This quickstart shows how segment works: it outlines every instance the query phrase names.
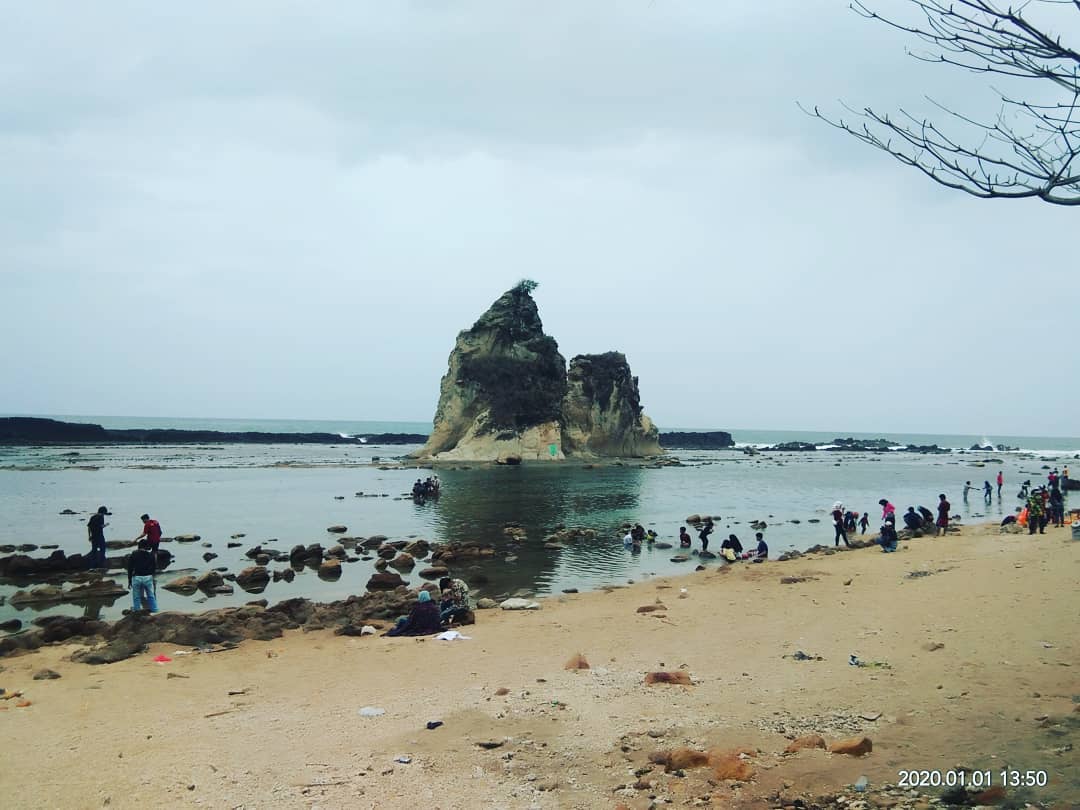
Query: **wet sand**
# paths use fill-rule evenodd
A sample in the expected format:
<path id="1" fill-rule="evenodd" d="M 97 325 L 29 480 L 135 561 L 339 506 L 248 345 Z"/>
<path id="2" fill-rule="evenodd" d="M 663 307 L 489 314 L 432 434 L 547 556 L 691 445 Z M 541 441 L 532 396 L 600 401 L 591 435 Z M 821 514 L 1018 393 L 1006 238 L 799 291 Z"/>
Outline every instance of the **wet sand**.
<path id="1" fill-rule="evenodd" d="M 163 644 L 118 664 L 94 667 L 67 661 L 74 644 L 0 660 L 0 687 L 23 691 L 30 707 L 0 700 L 0 794 L 9 808 L 241 807 L 644 808 L 668 798 L 676 806 L 775 807 L 796 797 L 834 792 L 865 774 L 871 782 L 870 806 L 922 807 L 920 798 L 872 792 L 907 769 L 990 768 L 995 786 L 1005 765 L 1048 771 L 1048 787 L 1007 793 L 1007 800 L 1073 807 L 1080 801 L 1080 747 L 1080 635 L 1076 634 L 1080 548 L 1066 529 L 1047 529 L 1047 535 L 1003 534 L 994 525 L 966 528 L 960 535 L 904 542 L 896 555 L 872 549 L 696 572 L 613 590 L 545 599 L 541 611 L 481 611 L 462 641 L 335 637 L 331 630 L 291 633 L 273 642 L 247 642 L 233 650 L 206 655 Z M 726 782 L 706 766 L 671 775 L 649 761 L 650 753 L 683 746 L 699 749 L 757 748 L 749 782 Z M 874 751 L 860 758 L 814 750 L 783 756 L 792 735 L 817 732 L 829 740 L 865 733 Z M 645 672 L 686 671 L 693 686 L 643 685 Z M 577 652 L 592 668 L 569 672 L 563 666 Z M 850 667 L 850 654 L 888 667 Z M 44 667 L 61 674 L 58 680 L 31 680 Z M 364 705 L 386 709 L 378 718 L 357 715 Z M 797 650 L 820 660 L 795 660 Z"/>

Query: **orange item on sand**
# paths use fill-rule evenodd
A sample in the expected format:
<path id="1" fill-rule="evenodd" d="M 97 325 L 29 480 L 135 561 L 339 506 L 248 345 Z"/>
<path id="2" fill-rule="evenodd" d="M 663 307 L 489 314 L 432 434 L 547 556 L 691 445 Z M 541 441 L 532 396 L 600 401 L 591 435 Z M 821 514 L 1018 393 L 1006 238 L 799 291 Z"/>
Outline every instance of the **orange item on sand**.
<path id="1" fill-rule="evenodd" d="M 1026 506 L 1020 513 L 1017 519 L 1017 523 L 1021 526 L 1026 526 L 1028 521 L 1028 509 Z"/>
<path id="2" fill-rule="evenodd" d="M 17 702 L 16 705 L 17 708 L 22 708 L 32 706 L 32 701 L 24 699 Z"/>

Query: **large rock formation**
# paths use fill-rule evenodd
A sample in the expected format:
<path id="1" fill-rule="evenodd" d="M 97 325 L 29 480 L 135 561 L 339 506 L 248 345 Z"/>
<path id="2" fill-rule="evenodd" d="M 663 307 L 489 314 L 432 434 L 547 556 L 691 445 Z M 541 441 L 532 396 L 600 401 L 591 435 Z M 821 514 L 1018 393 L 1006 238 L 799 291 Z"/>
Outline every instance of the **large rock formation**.
<path id="1" fill-rule="evenodd" d="M 632 375 L 624 354 L 609 352 L 604 354 L 575 356 L 571 361 L 568 376 L 568 387 L 563 403 L 563 443 L 566 454 L 588 454 L 608 456 L 641 456 L 662 454 L 656 428 L 648 417 L 643 415 L 639 396 L 638 379 Z"/>
<path id="2" fill-rule="evenodd" d="M 498 298 L 470 329 L 460 332 L 443 378 L 432 433 L 426 445 L 413 456 L 443 460 L 482 460 L 487 461 L 556 460 L 571 456 L 610 455 L 637 456 L 661 453 L 654 426 L 641 412 L 637 384 L 622 354 L 584 355 L 573 359 L 569 382 L 565 362 L 554 339 L 544 333 L 536 305 L 530 294 L 534 283 L 525 280 Z"/>

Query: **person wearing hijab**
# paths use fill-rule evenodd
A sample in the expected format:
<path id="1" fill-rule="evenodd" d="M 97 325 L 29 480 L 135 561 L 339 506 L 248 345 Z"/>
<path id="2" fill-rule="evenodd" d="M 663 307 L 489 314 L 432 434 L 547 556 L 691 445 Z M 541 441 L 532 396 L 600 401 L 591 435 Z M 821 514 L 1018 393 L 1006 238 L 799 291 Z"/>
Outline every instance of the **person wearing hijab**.
<path id="1" fill-rule="evenodd" d="M 384 635 L 388 636 L 412 636 L 429 635 L 441 632 L 442 628 L 438 607 L 427 590 L 421 590 L 417 601 L 413 606 L 408 617 L 402 617 L 394 627 Z"/>

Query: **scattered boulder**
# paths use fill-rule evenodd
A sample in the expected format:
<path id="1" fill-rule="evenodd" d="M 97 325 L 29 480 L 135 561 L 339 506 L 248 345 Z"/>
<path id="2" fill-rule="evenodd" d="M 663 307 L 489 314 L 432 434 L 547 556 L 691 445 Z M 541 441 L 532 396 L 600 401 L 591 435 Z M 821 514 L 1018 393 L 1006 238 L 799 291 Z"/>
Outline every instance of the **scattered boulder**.
<path id="1" fill-rule="evenodd" d="M 580 653 L 577 653 L 568 660 L 564 665 L 564 669 L 569 670 L 586 670 L 590 669 L 590 665 L 584 655 Z"/>
<path id="2" fill-rule="evenodd" d="M 127 594 L 127 589 L 115 581 L 108 579 L 101 579 L 70 588 L 62 594 L 63 599 L 75 601 L 86 599 L 100 599 L 113 598 Z"/>
<path id="3" fill-rule="evenodd" d="M 522 598 L 513 597 L 505 600 L 498 605 L 503 610 L 537 610 L 541 609 L 541 605 L 537 602 Z"/>
<path id="4" fill-rule="evenodd" d="M 39 587 L 33 588 L 28 591 L 22 590 L 16 591 L 9 599 L 10 603 L 14 606 L 25 604 L 45 602 L 57 602 L 62 601 L 63 593 L 61 586 L 51 585 L 45 585 Z"/>
<path id="5" fill-rule="evenodd" d="M 862 736 L 835 741 L 827 748 L 831 753 L 848 755 L 853 756 L 861 756 L 872 751 L 872 742 L 870 738 Z"/>
<path id="6" fill-rule="evenodd" d="M 366 585 L 366 589 L 370 591 L 392 590 L 404 585 L 405 582 L 398 573 L 390 572 L 377 572 L 371 576 Z"/>
<path id="7" fill-rule="evenodd" d="M 318 570 L 318 575 L 320 579 L 327 580 L 335 580 L 341 577 L 341 561 L 335 558 L 326 561 L 321 564 Z"/>
<path id="8" fill-rule="evenodd" d="M 347 527 L 343 525 L 334 525 L 327 528 L 327 532 L 339 534 L 343 534 L 347 531 Z"/>
<path id="9" fill-rule="evenodd" d="M 477 600 L 476 605 L 478 609 L 493 609 L 498 607 L 499 603 L 495 600 L 487 597 L 484 597 Z"/>
<path id="10" fill-rule="evenodd" d="M 341 543 L 332 547 L 326 551 L 327 557 L 331 557 L 344 558 L 348 556 L 346 549 Z"/>
<path id="11" fill-rule="evenodd" d="M 413 557 L 406 553 L 402 552 L 388 562 L 388 565 L 393 568 L 400 571 L 407 571 L 412 569 L 415 565 L 415 561 Z"/>
<path id="12" fill-rule="evenodd" d="M 239 586 L 246 591 L 251 592 L 261 592 L 270 580 L 270 575 L 266 567 L 257 565 L 245 568 L 241 572 L 237 574 L 236 581 Z"/>
<path id="13" fill-rule="evenodd" d="M 814 748 L 826 749 L 826 742 L 823 737 L 817 734 L 809 734 L 794 739 L 785 749 L 785 753 L 794 753 L 800 750 Z"/>
<path id="14" fill-rule="evenodd" d="M 61 678 L 61 675 L 53 670 L 45 668 L 38 671 L 33 675 L 33 680 L 52 680 Z"/>
<path id="15" fill-rule="evenodd" d="M 184 594 L 193 594 L 198 588 L 198 580 L 193 576 L 189 575 L 180 577 L 162 585 L 162 587 L 166 590 Z"/>
<path id="16" fill-rule="evenodd" d="M 9 632 L 14 632 L 19 630 L 22 626 L 22 620 L 15 618 L 6 621 L 0 622 L 0 631 Z"/>
<path id="17" fill-rule="evenodd" d="M 692 686 L 693 683 L 688 673 L 680 670 L 680 671 L 669 672 L 661 671 L 647 673 L 644 679 L 644 683 L 648 685 L 653 685 L 662 683 L 679 685 Z"/>
<path id="18" fill-rule="evenodd" d="M 425 579 L 431 580 L 449 576 L 449 568 L 442 566 L 433 566 L 421 570 L 418 575 Z"/>
<path id="19" fill-rule="evenodd" d="M 667 772 L 703 767 L 709 764 L 709 754 L 686 747 L 680 747 L 669 751 L 656 751 L 649 755 L 649 761 L 655 764 L 663 765 Z"/>
<path id="20" fill-rule="evenodd" d="M 414 558 L 421 559 L 430 553 L 431 547 L 427 540 L 419 539 L 407 544 L 404 548 L 403 551 L 409 554 Z"/>
<path id="21" fill-rule="evenodd" d="M 224 580 L 220 572 L 211 570 L 199 575 L 196 579 L 196 585 L 200 590 L 209 591 L 223 584 Z"/>
<path id="22" fill-rule="evenodd" d="M 195 534 L 183 534 L 174 536 L 172 539 L 179 543 L 188 543 L 200 541 L 202 536 Z"/>
<path id="23" fill-rule="evenodd" d="M 753 767 L 735 751 L 711 753 L 709 757 L 709 764 L 713 769 L 715 778 L 722 780 L 741 781 L 747 781 L 752 778 L 754 771 Z"/>
<path id="24" fill-rule="evenodd" d="M 296 573 L 291 567 L 279 570 L 274 570 L 272 573 L 272 578 L 274 582 L 277 582 L 283 580 L 287 582 L 292 582 L 295 577 Z"/>

